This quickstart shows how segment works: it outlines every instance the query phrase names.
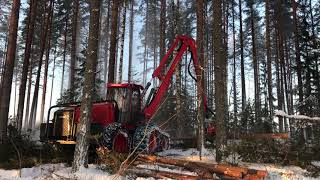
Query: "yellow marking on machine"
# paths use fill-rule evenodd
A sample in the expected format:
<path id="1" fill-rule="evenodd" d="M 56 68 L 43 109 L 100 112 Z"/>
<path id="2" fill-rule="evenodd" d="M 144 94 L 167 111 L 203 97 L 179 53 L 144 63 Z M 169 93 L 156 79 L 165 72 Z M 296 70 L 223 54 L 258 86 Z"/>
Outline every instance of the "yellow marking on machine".
<path id="1" fill-rule="evenodd" d="M 76 141 L 72 141 L 60 140 L 55 141 L 60 144 L 76 144 Z"/>

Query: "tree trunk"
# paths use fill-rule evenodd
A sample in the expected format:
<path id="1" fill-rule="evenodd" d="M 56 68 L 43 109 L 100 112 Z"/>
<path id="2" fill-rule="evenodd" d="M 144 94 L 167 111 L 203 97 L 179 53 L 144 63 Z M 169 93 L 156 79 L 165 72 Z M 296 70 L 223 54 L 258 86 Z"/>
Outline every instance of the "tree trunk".
<path id="1" fill-rule="evenodd" d="M 204 28 L 203 30 L 204 24 L 204 2 L 203 0 L 199 0 L 196 4 L 197 29 L 197 47 L 199 64 L 201 71 L 197 76 L 198 81 L 197 84 L 197 113 L 198 133 L 198 138 L 197 147 L 200 152 L 200 160 L 202 155 L 202 150 L 204 146 L 204 117 L 205 109 L 204 104 L 203 93 L 205 92 L 204 77 L 204 68 L 203 68 L 205 63 L 204 54 Z"/>
<path id="2" fill-rule="evenodd" d="M 109 65 L 108 70 L 108 83 L 114 83 L 115 81 L 115 74 L 116 68 L 115 70 L 116 57 L 117 39 L 118 20 L 118 16 L 119 6 L 121 3 L 121 1 L 119 0 L 113 0 L 112 6 L 111 25 L 111 33 L 110 38 L 111 36 L 110 47 Z"/>
<path id="3" fill-rule="evenodd" d="M 54 51 L 53 55 L 54 54 L 53 62 L 52 75 L 51 88 L 50 99 L 49 103 L 49 107 L 51 107 L 52 101 L 52 97 L 53 91 L 54 87 L 53 89 L 55 74 L 56 60 L 56 47 L 55 47 Z"/>
<path id="4" fill-rule="evenodd" d="M 11 91 L 14 67 L 16 55 L 16 51 L 18 24 L 19 16 L 20 4 L 20 0 L 13 0 L 12 8 L 10 16 L 9 25 L 9 33 L 8 44 L 6 61 L 0 93 L 0 145 L 2 142 L 7 134 L 7 127 L 9 110 Z"/>
<path id="5" fill-rule="evenodd" d="M 225 83 L 224 87 L 225 97 L 225 102 L 224 106 L 225 110 L 225 119 L 224 124 L 228 123 L 229 116 L 228 105 L 228 91 L 227 87 L 228 71 L 227 67 L 228 57 L 228 39 L 229 25 L 228 21 L 229 9 L 229 2 L 227 1 L 223 1 L 222 4 L 223 4 L 223 8 L 222 11 L 224 12 L 222 16 L 223 16 L 223 45 L 225 49 L 224 50 L 224 57 L 225 61 L 223 61 L 223 68 L 224 66 L 223 72 L 224 70 L 223 82 Z M 226 132 L 229 130 L 225 129 L 225 133 Z"/>
<path id="6" fill-rule="evenodd" d="M 251 19 L 250 17 L 251 29 L 252 47 L 252 53 L 254 72 L 254 81 L 255 105 L 255 120 L 259 127 L 261 127 L 260 110 L 260 89 L 259 70 L 259 64 L 256 53 L 256 43 L 255 30 L 253 10 L 254 3 L 252 1 L 250 4 L 250 13 Z"/>
<path id="7" fill-rule="evenodd" d="M 291 66 L 289 63 L 289 59 L 290 59 L 289 55 L 289 51 L 288 44 L 287 40 L 285 40 L 285 55 L 286 53 L 284 68 L 284 79 L 285 91 L 286 105 L 286 109 L 288 113 L 289 114 L 293 114 L 293 111 L 291 111 L 292 107 L 291 106 L 291 95 L 292 91 L 291 86 L 292 85 L 291 78 Z M 289 132 L 289 127 L 293 127 L 291 125 L 291 121 L 293 120 L 286 120 L 285 125 L 286 132 Z"/>
<path id="8" fill-rule="evenodd" d="M 121 27 L 121 31 L 120 48 L 120 52 L 119 65 L 119 69 L 118 82 L 121 83 L 122 81 L 122 76 L 123 64 L 124 48 L 125 33 L 126 27 L 125 29 L 126 23 L 126 9 L 127 9 L 126 5 L 126 1 L 123 1 L 122 18 Z"/>
<path id="9" fill-rule="evenodd" d="M 31 0 L 30 3 L 30 10 L 29 15 L 26 32 L 27 35 L 25 45 L 24 57 L 22 70 L 21 81 L 19 91 L 19 97 L 17 115 L 17 120 L 20 124 L 20 126 L 22 126 L 22 122 L 23 116 L 24 107 L 25 95 L 28 72 L 29 67 L 31 50 L 31 46 L 33 39 L 34 30 L 35 22 L 37 11 L 37 6 L 38 0 Z"/>
<path id="10" fill-rule="evenodd" d="M 265 3 L 265 7 L 266 29 L 266 49 L 267 67 L 267 80 L 268 94 L 269 112 L 269 120 L 271 124 L 273 121 L 273 102 L 272 83 L 272 62 L 271 57 L 270 38 L 270 19 L 269 15 L 270 11 L 270 7 L 269 0 L 266 0 Z"/>
<path id="11" fill-rule="evenodd" d="M 278 41 L 278 48 L 280 64 L 279 65 L 280 70 L 279 73 L 280 73 L 279 76 L 280 79 L 278 81 L 279 85 L 278 86 L 279 89 L 278 94 L 279 92 L 278 99 L 278 109 L 280 110 L 284 110 L 283 105 L 284 107 L 284 86 L 283 88 L 284 80 L 284 51 L 283 42 L 284 44 L 283 37 L 283 28 L 281 18 L 282 6 L 282 2 L 283 1 L 279 0 L 277 2 L 277 23 Z M 284 131 L 284 119 L 283 117 L 279 117 L 279 131 L 282 132 Z"/>
<path id="12" fill-rule="evenodd" d="M 234 3 L 232 3 L 232 22 L 233 40 L 233 97 L 234 105 L 233 103 L 234 109 L 234 125 L 236 129 L 238 129 L 237 126 L 238 121 L 237 118 L 238 105 L 237 102 L 237 91 L 236 74 L 236 39 L 235 20 L 235 14 Z"/>
<path id="13" fill-rule="evenodd" d="M 28 127 L 29 116 L 30 106 L 30 98 L 31 94 L 32 82 L 33 69 L 34 68 L 30 67 L 28 81 L 28 90 L 27 88 L 28 93 L 27 96 L 26 109 L 24 117 L 24 128 Z M 33 60 L 31 60 L 31 64 L 33 64 Z"/>
<path id="14" fill-rule="evenodd" d="M 53 15 L 54 3 L 53 1 L 52 6 L 49 16 L 50 16 L 49 24 L 50 24 L 48 32 L 47 48 L 46 52 L 45 65 L 43 81 L 43 89 L 41 105 L 40 118 L 40 122 L 43 122 L 44 116 L 45 104 L 46 100 L 47 82 L 49 60 L 51 45 L 51 39 L 52 25 Z"/>
<path id="15" fill-rule="evenodd" d="M 175 85 L 175 89 L 176 93 L 175 92 L 176 100 L 176 114 L 177 126 L 176 137 L 181 138 L 183 135 L 183 123 L 181 111 L 182 100 L 181 99 L 181 63 L 179 62 L 175 70 L 176 81 Z M 173 20 L 173 26 L 174 28 L 173 30 L 175 37 L 181 30 L 177 28 L 179 28 L 179 19 L 180 19 L 179 14 L 180 8 L 180 4 L 179 0 L 175 0 L 177 1 L 174 1 L 173 10 L 174 15 Z M 176 49 L 173 53 L 173 57 L 175 57 L 177 53 Z"/>
<path id="16" fill-rule="evenodd" d="M 88 142 L 88 137 L 90 133 L 90 121 L 92 105 L 92 98 L 94 91 L 96 71 L 97 60 L 98 54 L 98 49 L 99 29 L 100 21 L 99 23 L 101 0 L 90 0 L 89 3 L 90 7 L 89 38 L 87 56 L 85 72 L 85 77 L 84 81 L 83 94 L 81 106 L 80 122 L 79 127 L 77 134 L 77 143 L 75 148 L 73 164 L 72 168 L 72 172 L 75 172 L 79 170 L 80 166 L 87 166 L 87 159 L 89 143 Z"/>
<path id="17" fill-rule="evenodd" d="M 3 74 L 4 72 L 5 60 L 7 56 L 7 53 L 4 53 L 1 59 L 0 64 L 0 87 L 2 86 Z M 8 52 L 7 51 L 8 43 L 8 35 L 7 35 L 5 40 L 5 44 L 4 51 Z"/>
<path id="18" fill-rule="evenodd" d="M 130 19 L 130 27 L 129 32 L 130 30 L 129 37 L 129 55 L 128 72 L 128 83 L 131 83 L 132 75 L 132 60 L 133 52 L 132 54 L 133 48 L 133 33 L 134 29 L 133 31 L 134 19 L 134 0 L 131 0 L 131 4 Z"/>
<path id="19" fill-rule="evenodd" d="M 105 37 L 106 35 L 105 40 L 105 49 L 104 53 L 105 51 L 104 67 L 104 82 L 107 82 L 108 62 L 109 45 L 110 31 L 110 10 L 111 2 L 113 1 L 109 1 L 107 6 L 107 10 L 106 25 L 105 30 L 106 28 Z M 105 88 L 105 92 L 106 94 L 106 90 Z"/>
<path id="20" fill-rule="evenodd" d="M 119 44 L 120 34 L 121 20 L 120 15 L 121 17 L 122 7 L 120 2 L 119 6 L 118 15 L 117 31 L 117 40 L 116 45 L 115 56 L 115 60 L 114 75 L 114 82 L 117 82 L 117 75 L 118 75 L 117 71 L 118 63 L 119 63 L 118 61 L 120 45 L 119 46 L 120 42 Z"/>
<path id="21" fill-rule="evenodd" d="M 310 10 L 309 10 L 311 22 L 312 37 L 312 43 L 311 47 L 314 49 L 318 49 L 319 46 L 316 39 L 317 39 L 315 32 L 314 15 L 313 16 L 312 0 L 309 0 L 309 4 L 308 5 Z M 315 79 L 315 87 L 317 91 L 318 99 L 319 102 L 320 100 L 320 75 L 319 68 L 318 64 L 319 60 L 316 60 L 314 65 L 315 69 L 315 71 L 313 71 L 313 75 Z M 313 57 L 318 57 L 319 59 L 319 55 L 313 51 L 314 52 L 311 52 Z M 313 114 L 316 116 L 320 115 L 320 112 L 319 109 L 317 114 Z"/>
<path id="22" fill-rule="evenodd" d="M 226 71 L 226 66 L 225 68 L 226 60 L 224 54 L 225 49 L 220 47 L 223 47 L 223 43 L 222 14 L 222 0 L 217 0 L 216 5 L 213 9 L 214 17 L 213 25 L 214 37 L 213 42 L 214 40 L 214 57 L 215 63 L 214 67 L 215 81 L 215 95 L 216 117 L 217 121 L 216 126 L 217 126 L 216 141 L 216 159 L 218 163 L 224 159 L 225 143 L 225 130 L 226 112 L 225 106 L 226 100 L 225 100 L 227 92 L 225 92 L 225 88 L 226 82 L 224 82 L 224 79 Z"/>
<path id="23" fill-rule="evenodd" d="M 278 109 L 282 110 L 280 108 L 282 107 L 281 102 L 281 87 L 280 83 L 281 83 L 280 75 L 281 75 L 280 71 L 281 65 L 280 67 L 279 56 L 279 43 L 278 36 L 276 36 L 276 43 L 278 48 L 276 50 L 275 66 L 276 70 L 276 77 L 277 93 L 278 105 Z M 279 121 L 279 132 L 282 132 L 283 130 L 283 117 L 280 116 L 278 117 Z"/>
<path id="24" fill-rule="evenodd" d="M 41 69 L 43 61 L 43 56 L 44 54 L 47 37 L 49 27 L 49 23 L 51 15 L 53 3 L 54 0 L 50 0 L 50 3 L 48 11 L 49 13 L 45 16 L 44 14 L 43 17 L 43 27 L 40 36 L 40 57 L 39 61 L 37 74 L 34 92 L 33 99 L 31 107 L 31 111 L 29 121 L 29 129 L 33 129 L 36 123 L 37 106 L 38 100 L 38 96 L 40 83 Z M 45 4 L 45 12 L 47 11 L 47 7 Z"/>
<path id="25" fill-rule="evenodd" d="M 166 29 L 166 0 L 161 0 L 160 15 L 160 37 L 159 41 L 160 51 L 160 59 L 159 57 L 160 61 L 164 56 L 166 52 L 165 43 L 166 31 L 165 33 Z"/>
<path id="26" fill-rule="evenodd" d="M 303 88 L 302 79 L 302 75 L 301 70 L 302 72 L 302 66 L 300 57 L 300 53 L 299 36 L 297 20 L 297 4 L 295 0 L 291 0 L 293 12 L 292 10 L 293 19 L 294 33 L 295 52 L 295 57 L 297 68 L 298 89 L 299 101 L 301 104 L 303 101 Z M 300 113 L 304 113 L 300 111 L 302 110 L 300 109 L 299 109 Z"/>
<path id="27" fill-rule="evenodd" d="M 69 17 L 68 12 L 66 13 L 65 22 L 64 38 L 64 43 L 63 58 L 62 74 L 61 86 L 60 91 L 60 97 L 64 96 L 63 95 L 64 88 L 65 86 L 64 82 L 65 66 L 66 60 L 67 46 L 68 44 L 67 43 L 68 27 L 68 23 Z"/>
<path id="28" fill-rule="evenodd" d="M 145 36 L 144 53 L 144 60 L 143 64 L 144 62 L 143 77 L 143 86 L 147 85 L 146 84 L 147 73 L 148 61 L 148 50 L 147 45 L 149 26 L 148 22 L 149 16 L 149 3 L 147 0 L 146 5 L 146 13 L 145 28 L 146 28 L 145 32 Z"/>
<path id="29" fill-rule="evenodd" d="M 244 49 L 243 30 L 242 25 L 242 4 L 241 0 L 239 0 L 239 13 L 240 31 L 240 47 L 241 65 L 241 83 L 242 101 L 242 112 L 245 112 L 246 106 L 246 88 L 245 84 L 246 84 L 245 80 L 245 76 L 244 59 Z"/>
<path id="30" fill-rule="evenodd" d="M 71 93 L 71 97 L 75 100 L 74 98 L 75 92 L 75 73 L 76 61 L 77 55 L 76 57 L 77 49 L 77 41 L 78 25 L 79 7 L 79 0 L 73 0 L 73 8 L 72 27 L 72 34 L 71 53 L 70 69 L 70 73 L 69 88 Z"/>
<path id="31" fill-rule="evenodd" d="M 15 77 L 14 80 L 15 78 L 14 87 L 14 99 L 13 104 L 14 108 L 12 109 L 14 109 L 14 113 L 13 114 L 15 115 L 13 116 L 15 120 L 16 118 L 16 104 L 17 90 L 17 84 L 18 80 L 17 77 L 17 73 L 15 73 Z M 18 128 L 19 124 L 17 123 L 16 122 L 15 126 L 18 130 L 19 126 Z"/>

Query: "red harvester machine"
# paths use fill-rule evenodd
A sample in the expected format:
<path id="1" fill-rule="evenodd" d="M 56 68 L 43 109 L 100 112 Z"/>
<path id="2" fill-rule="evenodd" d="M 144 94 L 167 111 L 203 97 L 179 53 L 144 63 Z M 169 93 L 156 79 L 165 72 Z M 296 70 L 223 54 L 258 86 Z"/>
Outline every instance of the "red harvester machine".
<path id="1" fill-rule="evenodd" d="M 199 78 L 200 70 L 195 42 L 192 38 L 185 36 L 177 36 L 175 40 L 155 71 L 153 72 L 152 77 L 160 79 L 160 87 L 151 89 L 145 105 L 142 105 L 142 101 L 145 94 L 151 83 L 147 84 L 146 88 L 135 84 L 107 84 L 107 100 L 102 102 L 94 102 L 91 114 L 91 134 L 101 134 L 100 143 L 108 148 L 118 152 L 130 152 L 134 147 L 139 151 L 144 151 L 148 153 L 152 153 L 158 151 L 169 149 L 169 135 L 154 124 L 150 122 L 161 102 L 163 96 L 167 91 L 175 69 L 183 54 L 188 51 L 191 53 L 196 76 Z M 47 122 L 41 124 L 41 128 L 40 139 L 45 142 L 64 144 L 76 144 L 76 135 L 80 117 L 80 103 L 53 106 L 49 108 Z M 208 127 L 208 132 L 211 137 L 215 132 L 214 127 Z M 177 52 L 172 62 L 168 61 L 170 55 L 176 50 Z M 211 111 L 207 108 L 206 97 L 204 94 L 204 104 L 206 111 Z M 196 82 L 198 80 L 191 75 L 189 68 L 189 73 Z M 169 69 L 164 68 L 169 63 Z"/>

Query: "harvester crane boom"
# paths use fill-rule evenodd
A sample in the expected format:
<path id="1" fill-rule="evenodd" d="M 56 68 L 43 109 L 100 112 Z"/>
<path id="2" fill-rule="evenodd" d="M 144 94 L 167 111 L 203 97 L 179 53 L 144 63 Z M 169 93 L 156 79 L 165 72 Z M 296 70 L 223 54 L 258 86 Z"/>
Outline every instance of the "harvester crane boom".
<path id="1" fill-rule="evenodd" d="M 146 118 L 149 119 L 153 116 L 160 104 L 162 98 L 167 91 L 170 84 L 171 78 L 173 75 L 175 68 L 176 70 L 177 65 L 181 60 L 184 53 L 188 51 L 191 53 L 191 57 L 193 61 L 193 64 L 195 68 L 196 78 L 197 83 L 200 83 L 201 72 L 201 68 L 203 68 L 199 65 L 196 46 L 195 40 L 189 37 L 184 35 L 179 35 L 181 36 L 176 36 L 175 40 L 171 46 L 168 51 L 162 59 L 159 66 L 155 70 L 152 75 L 152 78 L 158 78 L 161 82 L 159 87 L 152 100 L 143 110 Z M 168 61 L 170 56 L 179 45 L 178 51 L 172 62 Z M 203 95 L 205 108 L 207 109 L 207 100 L 205 95 Z M 167 72 L 164 74 L 165 67 L 167 64 L 171 64 Z"/>

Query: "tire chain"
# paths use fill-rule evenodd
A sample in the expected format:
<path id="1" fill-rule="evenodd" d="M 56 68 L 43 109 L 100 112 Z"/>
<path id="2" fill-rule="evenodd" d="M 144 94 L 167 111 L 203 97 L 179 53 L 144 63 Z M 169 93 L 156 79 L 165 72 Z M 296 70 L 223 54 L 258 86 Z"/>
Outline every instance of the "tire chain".
<path id="1" fill-rule="evenodd" d="M 152 124 L 151 124 L 147 126 L 142 126 L 137 128 L 134 134 L 133 141 L 134 148 L 138 146 L 137 151 L 138 152 L 142 152 L 153 153 L 155 152 L 148 152 L 149 141 L 151 133 L 151 132 L 156 131 L 157 133 L 157 146 L 156 151 L 160 151 L 163 150 L 160 146 L 160 139 L 164 138 L 168 138 L 168 144 L 170 141 L 170 139 L 168 135 L 160 130 L 156 125 Z M 148 134 L 144 135 L 146 131 L 146 133 Z M 142 143 L 140 144 L 139 144 L 140 142 Z M 142 140 L 142 142 L 140 141 Z"/>
<path id="2" fill-rule="evenodd" d="M 104 131 L 103 131 L 101 143 L 104 147 L 106 147 L 111 150 L 112 148 L 113 143 L 113 139 L 114 137 L 121 127 L 121 124 L 119 123 L 112 123 L 105 127 Z"/>

